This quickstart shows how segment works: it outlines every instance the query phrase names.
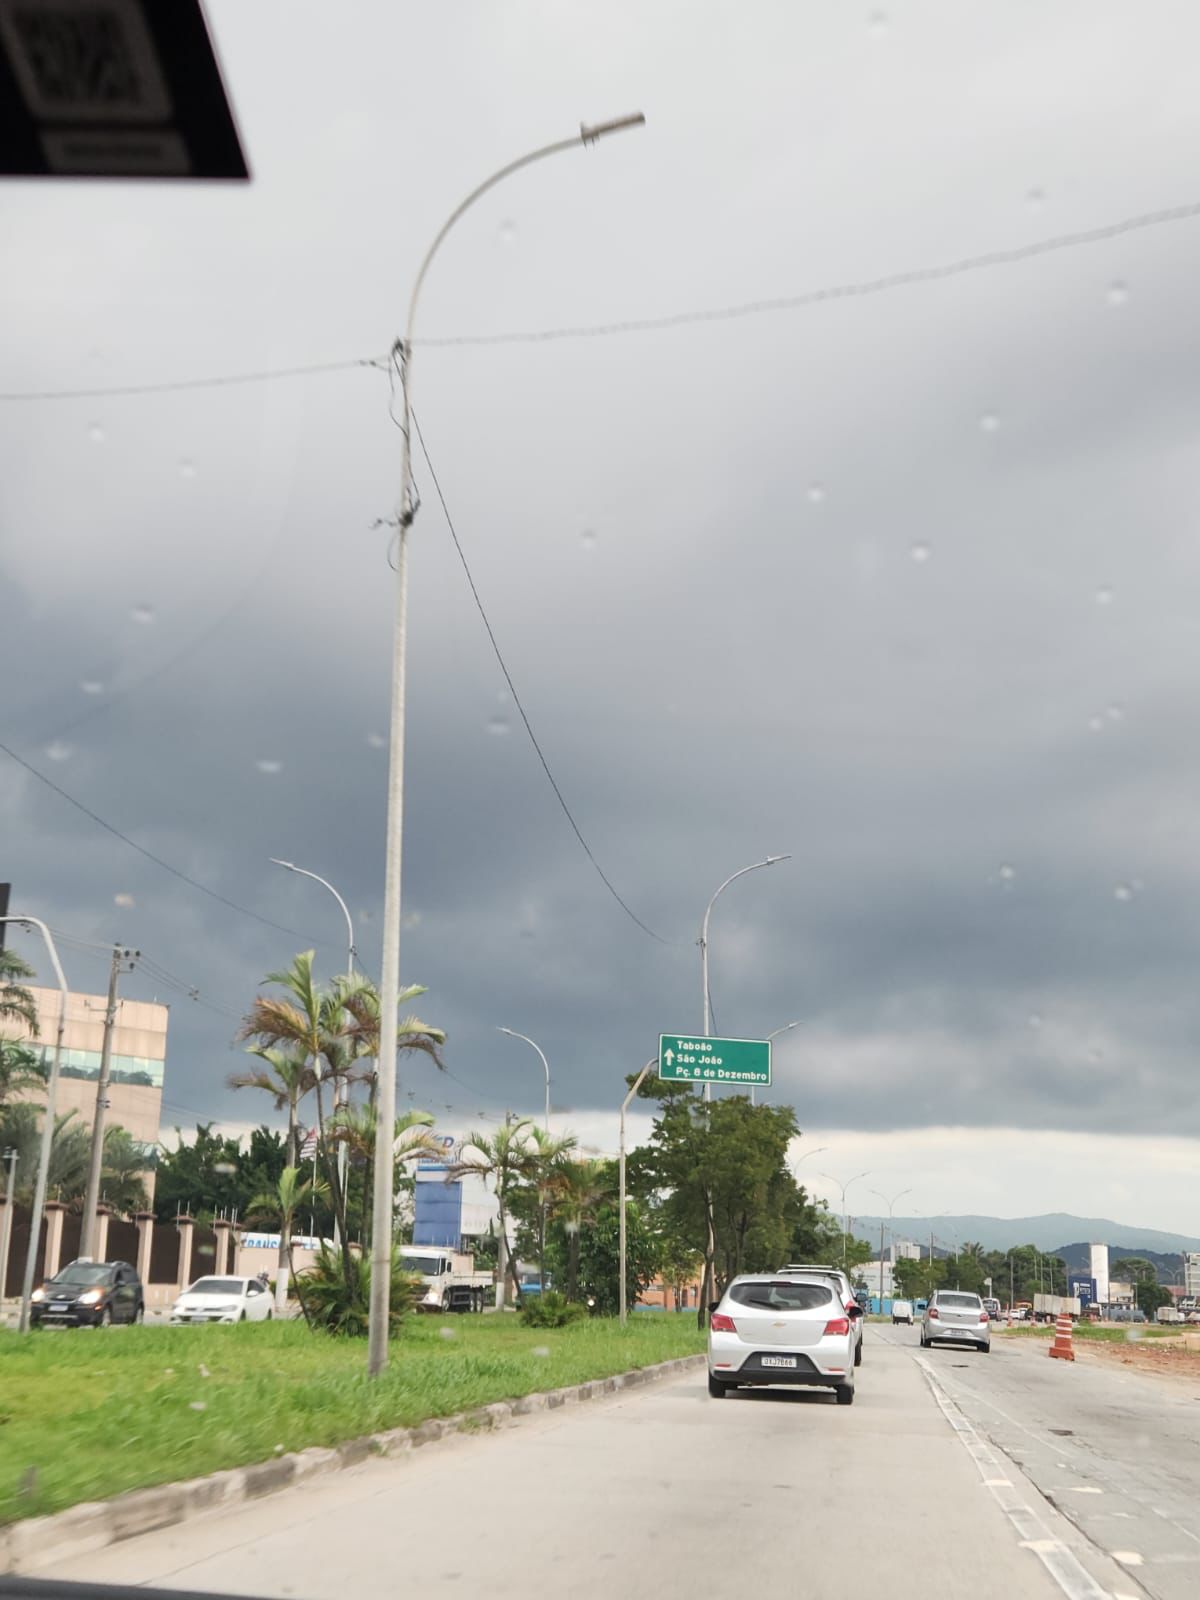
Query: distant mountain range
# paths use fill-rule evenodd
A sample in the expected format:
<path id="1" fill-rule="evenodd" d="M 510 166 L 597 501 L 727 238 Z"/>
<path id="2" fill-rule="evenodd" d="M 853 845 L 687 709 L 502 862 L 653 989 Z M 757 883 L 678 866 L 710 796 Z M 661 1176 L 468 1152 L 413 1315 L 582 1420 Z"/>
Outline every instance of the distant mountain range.
<path id="1" fill-rule="evenodd" d="M 1004 1250 L 1029 1243 L 1048 1253 L 1065 1255 L 1072 1269 L 1081 1269 L 1086 1263 L 1086 1243 L 1108 1243 L 1112 1254 L 1142 1254 L 1159 1264 L 1158 1257 L 1173 1256 L 1172 1271 L 1179 1266 L 1178 1256 L 1182 1250 L 1200 1251 L 1200 1238 L 1123 1224 L 1105 1218 L 1085 1218 L 1065 1213 L 1051 1213 L 1010 1219 L 975 1215 L 948 1215 L 931 1218 L 895 1217 L 890 1224 L 893 1234 L 927 1245 L 932 1227 L 936 1254 L 941 1254 L 948 1243 L 978 1242 L 987 1250 Z M 852 1219 L 855 1236 L 878 1242 L 881 1217 L 860 1214 Z"/>

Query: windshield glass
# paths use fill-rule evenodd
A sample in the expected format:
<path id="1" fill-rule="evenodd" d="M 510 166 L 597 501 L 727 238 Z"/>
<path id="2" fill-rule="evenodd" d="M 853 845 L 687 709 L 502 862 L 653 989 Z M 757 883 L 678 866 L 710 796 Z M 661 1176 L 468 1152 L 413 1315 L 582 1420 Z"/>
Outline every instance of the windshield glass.
<path id="1" fill-rule="evenodd" d="M 981 1309 L 982 1302 L 978 1296 L 973 1294 L 949 1292 L 943 1292 L 936 1295 L 938 1307 L 947 1307 L 953 1309 Z"/>
<path id="2" fill-rule="evenodd" d="M 806 1310 L 834 1305 L 835 1301 L 832 1289 L 820 1283 L 793 1282 L 785 1280 L 736 1283 L 729 1289 L 729 1299 L 737 1304 L 755 1308 L 778 1310 Z"/>
<path id="3" fill-rule="evenodd" d="M 190 1294 L 238 1296 L 244 1292 L 245 1285 L 244 1280 L 237 1278 L 228 1278 L 208 1277 L 197 1280 L 188 1291 Z"/>
<path id="4" fill-rule="evenodd" d="M 401 1255 L 401 1263 L 404 1270 L 426 1276 L 433 1276 L 440 1275 L 442 1267 L 441 1259 L 435 1256 L 413 1255 L 406 1252 Z"/>
<path id="5" fill-rule="evenodd" d="M 106 1284 L 112 1281 L 114 1269 L 106 1264 L 73 1263 L 62 1271 L 50 1281 L 52 1287 L 82 1287 Z"/>

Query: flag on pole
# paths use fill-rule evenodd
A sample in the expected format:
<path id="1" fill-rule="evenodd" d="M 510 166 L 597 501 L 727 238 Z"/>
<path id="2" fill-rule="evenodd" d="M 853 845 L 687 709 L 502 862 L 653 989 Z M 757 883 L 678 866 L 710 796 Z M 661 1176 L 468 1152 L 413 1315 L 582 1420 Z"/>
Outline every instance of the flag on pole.
<path id="1" fill-rule="evenodd" d="M 318 1147 L 318 1130 L 314 1128 L 304 1138 L 300 1148 L 300 1156 L 302 1160 L 315 1159 Z"/>

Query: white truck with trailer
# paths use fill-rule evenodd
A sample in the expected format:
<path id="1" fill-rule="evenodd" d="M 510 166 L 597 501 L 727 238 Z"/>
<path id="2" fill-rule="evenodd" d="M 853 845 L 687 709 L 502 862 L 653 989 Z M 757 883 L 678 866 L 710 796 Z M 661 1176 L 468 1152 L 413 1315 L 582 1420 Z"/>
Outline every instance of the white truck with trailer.
<path id="1" fill-rule="evenodd" d="M 1068 1314 L 1075 1320 L 1081 1315 L 1081 1302 L 1079 1296 L 1064 1296 L 1038 1293 L 1034 1295 L 1033 1317 L 1036 1322 L 1045 1322 L 1054 1321 L 1059 1315 Z"/>
<path id="2" fill-rule="evenodd" d="M 400 1269 L 421 1277 L 424 1292 L 417 1304 L 419 1310 L 432 1311 L 482 1312 L 494 1289 L 494 1275 L 489 1271 L 475 1272 L 473 1256 L 436 1246 L 422 1245 L 403 1245 L 398 1251 Z"/>

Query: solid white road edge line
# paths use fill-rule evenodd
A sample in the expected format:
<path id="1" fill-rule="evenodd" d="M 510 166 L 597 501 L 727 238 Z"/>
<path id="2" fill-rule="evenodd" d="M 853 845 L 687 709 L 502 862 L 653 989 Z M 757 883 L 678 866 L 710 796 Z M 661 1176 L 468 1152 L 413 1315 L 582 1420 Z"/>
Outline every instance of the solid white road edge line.
<path id="1" fill-rule="evenodd" d="M 997 1476 L 1002 1464 L 980 1438 L 973 1426 L 945 1390 L 931 1365 L 922 1355 L 915 1358 L 923 1373 L 939 1408 L 975 1463 L 983 1482 L 1017 1533 L 1023 1547 L 1035 1554 L 1069 1600 L 1110 1600 L 1109 1592 L 1102 1588 L 1064 1543 L 1053 1536 L 1047 1526 L 1011 1483 Z"/>

